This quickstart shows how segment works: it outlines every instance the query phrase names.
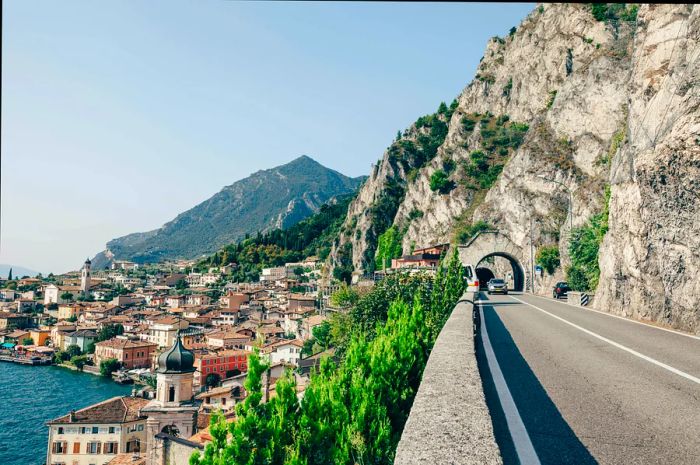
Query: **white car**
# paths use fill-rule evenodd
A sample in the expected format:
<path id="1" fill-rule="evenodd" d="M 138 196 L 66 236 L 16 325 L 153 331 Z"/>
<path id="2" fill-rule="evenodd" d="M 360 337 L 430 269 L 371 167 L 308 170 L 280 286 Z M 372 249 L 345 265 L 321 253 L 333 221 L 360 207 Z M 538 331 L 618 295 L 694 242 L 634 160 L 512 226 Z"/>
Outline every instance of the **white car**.
<path id="1" fill-rule="evenodd" d="M 467 292 L 479 292 L 479 282 L 475 270 L 473 266 L 468 264 L 469 265 L 464 265 L 464 278 L 466 282 L 467 286 Z"/>

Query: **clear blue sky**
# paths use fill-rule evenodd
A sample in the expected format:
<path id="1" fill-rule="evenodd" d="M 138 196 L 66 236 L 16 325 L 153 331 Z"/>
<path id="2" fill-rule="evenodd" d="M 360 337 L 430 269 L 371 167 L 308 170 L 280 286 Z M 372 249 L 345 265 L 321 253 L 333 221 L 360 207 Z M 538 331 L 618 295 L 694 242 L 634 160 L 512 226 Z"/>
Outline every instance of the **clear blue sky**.
<path id="1" fill-rule="evenodd" d="M 153 229 L 251 172 L 280 165 L 304 153 L 345 175 L 365 175 L 400 129 L 458 95 L 473 76 L 489 36 L 504 35 L 524 18 L 534 4 L 272 3 L 244 3 L 220 1 L 57 1 L 7 0 L 3 2 L 2 73 L 2 213 L 0 262 L 21 265 L 43 272 L 76 269 L 86 257 L 102 250 L 109 239 L 129 233 Z"/>

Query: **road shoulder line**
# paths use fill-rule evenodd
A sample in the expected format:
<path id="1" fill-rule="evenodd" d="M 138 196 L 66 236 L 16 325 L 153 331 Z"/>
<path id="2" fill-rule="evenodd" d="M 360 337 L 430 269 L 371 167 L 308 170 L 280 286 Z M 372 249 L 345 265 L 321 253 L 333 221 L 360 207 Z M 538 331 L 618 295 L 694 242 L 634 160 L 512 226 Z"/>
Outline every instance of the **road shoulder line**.
<path id="1" fill-rule="evenodd" d="M 529 436 L 511 393 L 509 389 L 497 360 L 487 332 L 483 310 L 480 304 L 479 308 L 481 324 L 480 322 L 480 329 L 482 341 L 488 365 L 498 396 L 499 401 L 503 410 L 508 428 L 521 464 L 526 465 L 540 465 L 540 461 Z"/>
<path id="2" fill-rule="evenodd" d="M 535 305 L 511 296 L 511 298 L 523 304 L 531 307 L 565 323 L 587 334 L 605 342 L 640 358 L 646 361 L 665 369 L 670 372 L 687 379 L 697 384 L 700 384 L 700 378 L 696 377 L 657 360 L 634 350 L 596 333 L 580 326 L 539 307 Z"/>
<path id="3" fill-rule="evenodd" d="M 674 334 L 687 337 L 698 340 L 700 340 L 700 336 L 695 335 L 668 328 L 657 326 L 641 321 L 622 316 L 588 307 L 578 306 L 565 301 L 551 299 L 548 297 L 535 294 L 522 294 L 540 298 L 544 300 L 567 305 L 573 308 L 594 312 L 606 316 L 611 317 L 635 324 L 641 325 L 645 327 L 660 330 Z"/>

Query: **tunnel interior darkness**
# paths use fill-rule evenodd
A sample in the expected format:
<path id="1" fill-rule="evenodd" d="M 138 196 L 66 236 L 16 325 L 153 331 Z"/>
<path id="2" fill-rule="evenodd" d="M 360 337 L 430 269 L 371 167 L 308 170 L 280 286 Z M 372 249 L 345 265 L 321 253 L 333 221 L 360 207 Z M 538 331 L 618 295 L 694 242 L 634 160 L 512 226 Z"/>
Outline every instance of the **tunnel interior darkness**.
<path id="1" fill-rule="evenodd" d="M 495 253 L 486 256 L 481 259 L 476 266 L 476 273 L 481 289 L 485 289 L 489 280 L 493 278 L 501 278 L 506 279 L 506 276 L 496 276 L 493 270 L 490 268 L 492 260 L 487 260 L 492 257 L 503 257 L 509 262 L 512 270 L 512 276 L 513 286 L 512 290 L 517 291 L 523 291 L 524 287 L 524 274 L 523 269 L 517 259 L 505 253 Z"/>

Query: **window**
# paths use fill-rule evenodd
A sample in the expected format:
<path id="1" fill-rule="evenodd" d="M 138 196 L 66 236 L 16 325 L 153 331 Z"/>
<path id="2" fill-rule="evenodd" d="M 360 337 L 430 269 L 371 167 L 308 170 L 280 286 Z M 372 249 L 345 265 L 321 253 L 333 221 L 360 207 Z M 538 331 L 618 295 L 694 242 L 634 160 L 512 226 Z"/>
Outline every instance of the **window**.
<path id="1" fill-rule="evenodd" d="M 127 441 L 126 448 L 126 452 L 140 452 L 140 441 L 136 439 L 135 439 L 128 442 Z"/>
<path id="2" fill-rule="evenodd" d="M 99 428 L 97 426 L 93 426 L 92 429 L 92 434 L 98 434 L 99 432 Z"/>
<path id="3" fill-rule="evenodd" d="M 79 454 L 80 452 L 80 443 L 78 442 L 74 442 L 73 445 L 73 454 Z"/>
<path id="4" fill-rule="evenodd" d="M 64 434 L 64 428 L 62 427 L 58 427 L 57 430 L 57 434 Z"/>
<path id="5" fill-rule="evenodd" d="M 87 432 L 87 428 L 85 427 L 80 427 L 80 434 L 86 434 Z"/>
<path id="6" fill-rule="evenodd" d="M 175 400 L 175 388 L 174 386 L 170 386 L 169 389 L 168 401 L 170 402 L 174 402 Z"/>
<path id="7" fill-rule="evenodd" d="M 125 360 L 128 359 L 128 353 L 126 353 L 125 352 L 124 357 Z"/>
<path id="8" fill-rule="evenodd" d="M 89 454 L 99 454 L 100 452 L 101 446 L 100 448 L 101 444 L 100 442 L 88 442 L 87 445 L 86 452 Z"/>
<path id="9" fill-rule="evenodd" d="M 139 424 L 137 427 L 138 432 L 139 431 L 143 431 L 144 430 L 144 426 L 143 424 Z"/>
<path id="10" fill-rule="evenodd" d="M 52 453 L 57 454 L 66 454 L 67 452 L 67 442 L 65 441 L 55 441 L 52 446 Z"/>
<path id="11" fill-rule="evenodd" d="M 118 443 L 116 442 L 106 442 L 104 445 L 104 453 L 107 454 L 117 454 L 118 452 Z"/>
<path id="12" fill-rule="evenodd" d="M 115 427 L 109 427 L 109 434 L 111 434 L 115 433 Z"/>

